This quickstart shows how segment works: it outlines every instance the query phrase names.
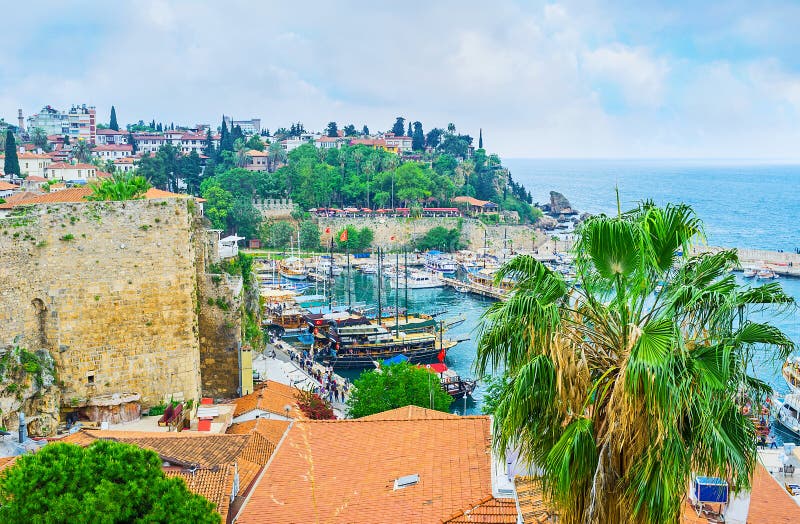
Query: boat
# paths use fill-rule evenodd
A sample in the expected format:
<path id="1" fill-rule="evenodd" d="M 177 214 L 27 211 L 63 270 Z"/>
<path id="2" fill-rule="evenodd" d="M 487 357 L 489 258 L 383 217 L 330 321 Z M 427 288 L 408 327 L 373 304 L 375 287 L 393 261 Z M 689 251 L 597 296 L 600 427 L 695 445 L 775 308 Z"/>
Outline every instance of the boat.
<path id="1" fill-rule="evenodd" d="M 758 272 L 758 268 L 749 267 L 745 267 L 743 270 L 743 277 L 746 278 L 752 278 L 756 276 Z"/>
<path id="2" fill-rule="evenodd" d="M 490 288 L 504 293 L 512 290 L 515 284 L 514 280 L 507 278 L 503 279 L 498 285 L 495 281 L 495 275 L 498 270 L 494 268 L 490 269 L 482 269 L 476 272 L 467 273 L 468 280 L 474 284 Z"/>
<path id="3" fill-rule="evenodd" d="M 800 438 L 800 392 L 795 391 L 784 396 L 783 398 L 776 396 L 775 404 L 777 411 L 775 419 L 781 426 L 795 437 Z"/>
<path id="4" fill-rule="evenodd" d="M 777 278 L 777 276 L 774 271 L 766 267 L 759 270 L 756 275 L 756 278 L 760 280 L 767 280 Z"/>
<path id="5" fill-rule="evenodd" d="M 372 368 L 375 362 L 379 362 L 400 354 L 406 355 L 412 363 L 425 363 L 433 361 L 442 351 L 446 351 L 458 343 L 442 338 L 440 333 L 423 332 L 411 333 L 391 330 L 384 325 L 364 317 L 353 316 L 340 320 L 334 319 L 328 326 L 326 340 L 321 342 L 318 337 L 316 347 L 316 358 L 325 365 L 337 369 Z"/>
<path id="6" fill-rule="evenodd" d="M 454 289 L 460 293 L 469 293 L 469 288 L 465 286 L 458 286 Z"/>
<path id="7" fill-rule="evenodd" d="M 458 269 L 458 264 L 442 253 L 438 251 L 429 251 L 426 257 L 426 261 L 425 266 L 428 270 L 446 277 L 454 277 Z"/>
<path id="8" fill-rule="evenodd" d="M 399 275 L 395 278 L 389 279 L 389 287 L 393 289 L 397 288 L 400 289 L 423 289 L 444 287 L 444 282 L 434 273 L 423 271 L 410 271 L 408 275 Z"/>
<path id="9" fill-rule="evenodd" d="M 334 262 L 330 256 L 324 256 L 320 257 L 315 271 L 319 274 L 328 276 L 332 275 L 337 277 L 343 273 L 343 268 Z"/>
<path id="10" fill-rule="evenodd" d="M 307 272 L 303 260 L 296 257 L 290 257 L 278 262 L 278 272 L 283 277 L 290 280 L 307 280 Z"/>
<path id="11" fill-rule="evenodd" d="M 460 399 L 466 396 L 471 396 L 478 382 L 474 380 L 463 379 L 454 371 L 450 369 L 443 363 L 433 363 L 424 366 L 430 371 L 439 375 L 441 385 L 442 389 L 454 399 Z"/>
<path id="12" fill-rule="evenodd" d="M 272 331 L 282 336 L 288 334 L 295 334 L 306 330 L 306 322 L 304 316 L 307 312 L 296 305 L 283 307 L 279 305 L 275 308 L 267 309 L 267 313 L 265 322 L 267 330 Z"/>
<path id="13" fill-rule="evenodd" d="M 377 266 L 373 264 L 363 264 L 359 266 L 358 265 L 357 270 L 364 274 L 376 274 L 377 272 Z"/>
<path id="14" fill-rule="evenodd" d="M 800 392 L 800 356 L 790 356 L 782 366 L 782 375 L 787 384 L 793 392 Z"/>

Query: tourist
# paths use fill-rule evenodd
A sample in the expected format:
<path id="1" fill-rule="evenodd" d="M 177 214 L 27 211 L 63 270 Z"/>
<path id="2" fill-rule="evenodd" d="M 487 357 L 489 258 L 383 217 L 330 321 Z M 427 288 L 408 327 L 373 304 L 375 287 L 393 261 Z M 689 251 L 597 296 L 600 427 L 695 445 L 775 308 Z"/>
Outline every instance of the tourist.
<path id="1" fill-rule="evenodd" d="M 767 438 L 767 440 L 770 449 L 776 449 L 778 448 L 777 439 L 776 439 L 774 434 L 772 433 L 771 432 Z"/>

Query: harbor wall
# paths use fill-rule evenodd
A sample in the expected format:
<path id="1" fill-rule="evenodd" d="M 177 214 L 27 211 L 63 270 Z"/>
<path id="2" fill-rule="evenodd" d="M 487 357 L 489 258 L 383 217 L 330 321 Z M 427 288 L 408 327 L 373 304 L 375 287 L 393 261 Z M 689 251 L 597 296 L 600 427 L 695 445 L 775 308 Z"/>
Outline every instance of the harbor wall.
<path id="1" fill-rule="evenodd" d="M 746 248 L 737 248 L 740 264 L 744 267 L 751 266 L 756 267 L 767 266 L 773 270 L 776 274 L 788 276 L 800 277 L 800 255 L 793 253 L 771 251 Z M 711 246 L 694 246 L 692 250 L 694 254 L 703 253 L 714 253 L 726 248 Z"/>
<path id="2" fill-rule="evenodd" d="M 490 249 L 502 249 L 505 244 L 510 249 L 532 249 L 534 240 L 534 232 L 537 247 L 547 241 L 546 235 L 540 231 L 536 231 L 531 225 L 486 225 L 477 220 L 451 217 L 422 217 L 418 219 L 382 217 L 374 218 L 360 217 L 351 218 L 329 217 L 319 219 L 322 243 L 327 245 L 331 237 L 348 224 L 360 229 L 366 226 L 374 231 L 373 245 L 392 249 L 401 247 L 422 236 L 434 227 L 455 228 L 461 226 L 461 237 L 470 250 L 484 247 L 485 238 Z M 325 234 L 326 228 L 330 228 L 331 233 Z"/>

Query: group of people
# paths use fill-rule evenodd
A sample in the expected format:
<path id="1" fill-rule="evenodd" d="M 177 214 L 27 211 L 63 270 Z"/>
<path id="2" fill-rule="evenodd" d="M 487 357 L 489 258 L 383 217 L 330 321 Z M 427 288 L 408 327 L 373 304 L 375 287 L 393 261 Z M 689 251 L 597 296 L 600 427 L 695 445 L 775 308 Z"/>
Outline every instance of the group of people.
<path id="1" fill-rule="evenodd" d="M 315 367 L 313 357 L 304 349 L 301 354 L 288 349 L 290 359 L 295 362 L 310 376 L 320 385 L 315 387 L 315 392 L 322 398 L 330 402 L 344 402 L 350 385 L 346 379 L 340 383 L 334 375 L 332 367 L 328 367 L 323 371 Z"/>

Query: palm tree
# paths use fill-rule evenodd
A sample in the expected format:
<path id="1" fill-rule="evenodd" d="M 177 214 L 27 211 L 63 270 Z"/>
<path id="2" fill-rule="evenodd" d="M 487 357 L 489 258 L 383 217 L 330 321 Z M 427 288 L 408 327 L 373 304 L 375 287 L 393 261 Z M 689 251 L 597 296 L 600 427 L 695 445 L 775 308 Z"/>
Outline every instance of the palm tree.
<path id="1" fill-rule="evenodd" d="M 770 388 L 751 373 L 754 351 L 764 352 L 761 358 L 783 359 L 795 348 L 791 340 L 775 326 L 749 319 L 751 311 L 795 307 L 777 282 L 749 289 L 738 285 L 729 270 L 739 264 L 735 249 L 712 254 L 688 255 L 689 243 L 702 235 L 702 224 L 688 205 L 669 205 L 661 209 L 648 202 L 627 214 L 592 217 L 579 228 L 575 250 L 577 275 L 573 286 L 530 256 L 517 256 L 499 270 L 496 279 L 515 278 L 515 287 L 507 301 L 493 304 L 482 320 L 476 367 L 481 374 L 492 368 L 507 370 L 509 380 L 500 394 L 494 414 L 494 446 L 503 453 L 512 448 L 542 471 L 542 482 L 549 502 L 557 508 L 562 523 L 678 523 L 692 472 L 725 478 L 734 492 L 748 488 L 757 459 L 754 424 L 742 413 L 740 403 L 745 396 L 757 402 Z"/>
<path id="2" fill-rule="evenodd" d="M 91 147 L 87 141 L 81 139 L 76 142 L 72 147 L 71 151 L 73 158 L 80 162 L 88 162 L 90 157 Z"/>
<path id="3" fill-rule="evenodd" d="M 116 173 L 111 178 L 107 178 L 98 183 L 91 183 L 90 186 L 92 193 L 85 198 L 94 201 L 120 201 L 138 199 L 144 198 L 144 195 L 151 186 L 145 178 L 127 173 Z"/>
<path id="4" fill-rule="evenodd" d="M 270 172 L 274 172 L 275 170 L 276 163 L 282 163 L 286 161 L 287 157 L 286 151 L 283 148 L 279 141 L 275 140 L 269 145 Z"/>
<path id="5" fill-rule="evenodd" d="M 234 149 L 237 167 L 243 168 L 247 166 L 251 158 L 248 154 L 249 150 L 244 140 L 242 139 L 237 139 L 234 145 Z"/>

